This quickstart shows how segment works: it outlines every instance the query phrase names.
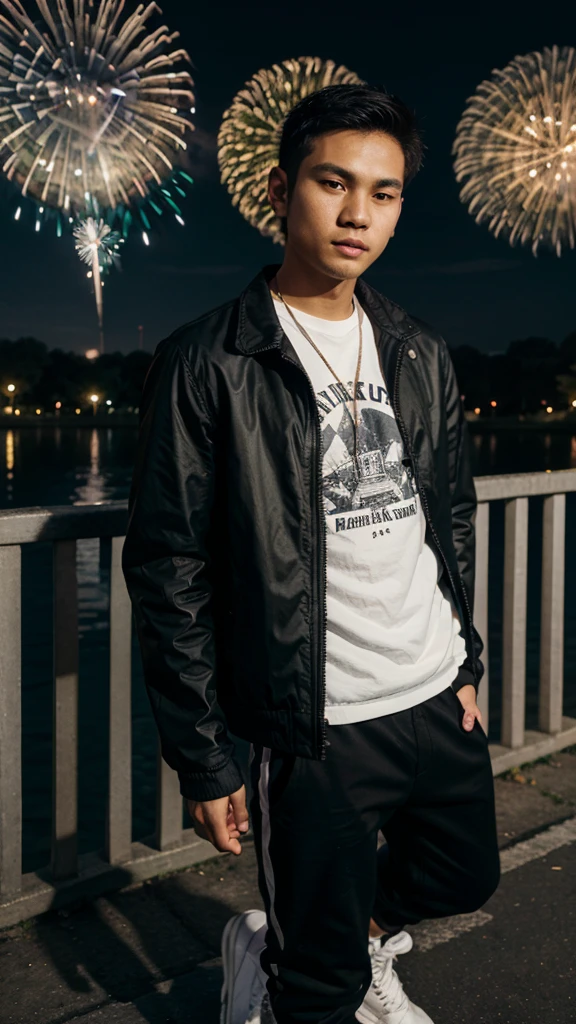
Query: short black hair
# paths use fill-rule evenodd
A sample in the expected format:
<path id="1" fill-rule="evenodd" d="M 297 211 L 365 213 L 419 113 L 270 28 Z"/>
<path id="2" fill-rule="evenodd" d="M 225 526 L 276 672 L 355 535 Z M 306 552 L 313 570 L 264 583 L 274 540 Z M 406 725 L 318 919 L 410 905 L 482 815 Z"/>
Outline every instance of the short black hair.
<path id="1" fill-rule="evenodd" d="M 315 139 L 326 133 L 339 130 L 353 130 L 364 132 L 381 131 L 395 139 L 402 148 L 405 159 L 405 186 L 412 180 L 422 165 L 424 147 L 414 113 L 398 97 L 387 92 L 384 86 L 361 84 L 338 84 L 328 86 L 301 99 L 288 114 L 283 125 L 280 144 L 278 164 L 287 173 L 289 194 L 295 184 L 300 164 L 311 151 Z M 282 218 L 282 231 L 286 237 L 286 218 Z"/>

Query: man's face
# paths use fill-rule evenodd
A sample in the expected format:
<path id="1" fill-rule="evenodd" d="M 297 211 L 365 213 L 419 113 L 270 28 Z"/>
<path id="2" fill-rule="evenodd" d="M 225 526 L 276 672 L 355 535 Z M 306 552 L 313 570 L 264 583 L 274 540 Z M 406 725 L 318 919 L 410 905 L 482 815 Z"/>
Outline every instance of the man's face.
<path id="1" fill-rule="evenodd" d="M 356 279 L 378 258 L 386 247 L 400 215 L 405 164 L 402 148 L 396 140 L 382 132 L 363 133 L 353 130 L 341 130 L 320 136 L 314 141 L 313 150 L 301 163 L 287 206 L 275 207 L 281 216 L 287 215 L 288 236 L 287 246 L 298 259 L 337 280 Z M 340 244 L 346 240 L 359 242 L 364 248 L 347 248 Z M 286 181 L 285 173 L 276 169 L 276 185 Z M 272 171 L 270 182 L 270 194 L 275 196 L 274 175 Z"/>

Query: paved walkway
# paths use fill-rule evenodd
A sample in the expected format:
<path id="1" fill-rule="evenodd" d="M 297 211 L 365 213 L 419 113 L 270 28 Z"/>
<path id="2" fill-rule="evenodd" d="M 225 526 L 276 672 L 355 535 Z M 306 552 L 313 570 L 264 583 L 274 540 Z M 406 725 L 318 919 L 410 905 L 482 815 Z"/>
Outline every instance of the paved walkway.
<path id="1" fill-rule="evenodd" d="M 50 913 L 24 925 L 0 932 L 0 1024 L 63 1024 L 68 1021 L 101 1024 L 218 1024 L 221 969 L 219 942 L 223 926 L 232 912 L 262 905 L 257 889 L 254 849 L 247 839 L 241 857 L 222 857 L 77 908 Z M 558 754 L 515 775 L 496 780 L 503 876 L 499 891 L 479 913 L 414 927 L 415 949 L 398 961 L 398 971 L 413 1000 L 423 1005 L 436 1024 L 576 1024 L 576 755 L 575 751 Z"/>

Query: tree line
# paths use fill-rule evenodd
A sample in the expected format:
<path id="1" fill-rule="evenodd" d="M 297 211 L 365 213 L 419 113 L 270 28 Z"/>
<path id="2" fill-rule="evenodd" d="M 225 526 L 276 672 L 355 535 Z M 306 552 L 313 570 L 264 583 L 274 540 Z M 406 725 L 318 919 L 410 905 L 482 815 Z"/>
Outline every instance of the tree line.
<path id="1" fill-rule="evenodd" d="M 129 353 L 113 352 L 89 359 L 85 355 L 56 348 L 49 350 L 46 344 L 33 338 L 21 338 L 15 341 L 0 340 L 0 391 L 4 398 L 4 406 L 14 402 L 24 412 L 39 408 L 44 412 L 51 412 L 59 401 L 61 412 L 92 408 L 90 396 L 96 394 L 101 402 L 110 401 L 115 410 L 131 410 L 138 407 L 143 384 L 153 354 L 139 349 Z M 500 415 L 528 414 L 538 412 L 545 404 L 559 411 L 571 409 L 576 397 L 576 330 L 558 344 L 542 336 L 511 341 L 505 352 L 486 354 L 469 345 L 461 345 L 450 349 L 466 410 L 480 409 L 482 414 L 495 411 Z"/>
<path id="2" fill-rule="evenodd" d="M 462 345 L 450 350 L 466 409 L 480 408 L 483 415 L 492 412 L 491 402 L 497 402 L 495 409 L 498 415 L 532 414 L 542 410 L 543 406 L 550 406 L 556 411 L 572 409 L 572 402 L 576 400 L 576 330 L 558 344 L 544 337 L 530 337 L 510 342 L 505 352 L 486 354 L 471 346 Z"/>
<path id="3" fill-rule="evenodd" d="M 79 408 L 92 410 L 91 394 L 98 395 L 100 403 L 110 400 L 115 410 L 131 410 L 138 407 L 145 376 L 152 359 L 150 352 L 138 350 L 125 354 L 120 352 L 106 353 L 90 359 L 81 354 L 56 348 L 49 350 L 45 343 L 29 337 L 14 341 L 0 340 L 0 391 L 4 397 L 4 405 L 12 403 L 9 385 L 14 385 L 15 405 L 25 412 L 39 408 L 44 412 L 52 412 L 59 401 L 61 412 L 69 412 Z"/>

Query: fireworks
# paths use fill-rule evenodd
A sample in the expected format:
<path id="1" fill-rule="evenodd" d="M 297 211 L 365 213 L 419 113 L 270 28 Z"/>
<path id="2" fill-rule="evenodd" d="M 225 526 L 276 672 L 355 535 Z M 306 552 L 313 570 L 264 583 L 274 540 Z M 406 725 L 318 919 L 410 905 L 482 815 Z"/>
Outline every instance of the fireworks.
<path id="1" fill-rule="evenodd" d="M 119 258 L 118 252 L 120 236 L 101 220 L 97 221 L 92 218 L 88 218 L 84 221 L 80 221 L 74 229 L 73 233 L 76 239 L 75 246 L 81 259 L 88 264 L 92 264 L 95 253 L 99 253 L 99 264 L 106 267 L 115 263 Z"/>
<path id="2" fill-rule="evenodd" d="M 61 213 L 70 221 L 102 209 L 108 220 L 121 216 L 125 231 L 132 218 L 129 207 L 137 207 L 144 229 L 150 226 L 142 205 L 146 203 L 158 213 L 169 209 L 182 219 L 167 180 L 178 181 L 177 163 L 187 146 L 186 135 L 193 128 L 194 98 L 190 74 L 178 66 L 189 58 L 185 50 L 171 48 L 178 35 L 161 26 L 150 33 L 145 25 L 152 12 L 160 10 L 155 3 L 138 6 L 134 13 L 122 19 L 124 0 L 73 0 L 35 0 L 42 22 L 27 14 L 20 0 L 0 0 L 8 16 L 0 16 L 0 165 L 5 175 L 37 204 L 37 230 L 45 211 L 58 210 L 58 230 L 61 234 Z"/>
<path id="3" fill-rule="evenodd" d="M 576 51 L 570 47 L 554 47 L 515 58 L 505 69 L 493 71 L 492 78 L 479 85 L 459 123 L 453 149 L 457 181 L 464 183 L 459 196 L 479 224 L 487 222 L 494 235 L 506 237 L 511 245 L 531 243 L 533 255 L 542 247 L 551 247 L 559 257 L 564 247 L 574 248 L 576 231 Z"/>
<path id="4" fill-rule="evenodd" d="M 104 351 L 103 322 L 103 307 L 101 274 L 103 270 L 119 262 L 119 253 L 120 235 L 112 230 L 101 218 L 98 222 L 94 218 L 90 217 L 83 221 L 79 221 L 73 231 L 76 240 L 75 247 L 82 261 L 90 265 L 91 269 L 88 273 L 93 277 L 95 297 L 99 323 L 100 345 L 100 352 Z"/>
<path id="5" fill-rule="evenodd" d="M 236 95 L 229 109 L 225 111 L 218 137 L 218 159 L 222 181 L 232 196 L 232 201 L 249 223 L 276 242 L 283 243 L 284 237 L 277 217 L 267 201 L 267 188 L 269 171 L 277 162 L 283 122 L 289 112 L 300 99 L 329 85 L 344 83 L 361 84 L 362 80 L 344 66 L 336 66 L 334 62 L 311 57 L 302 57 L 288 60 L 257 72 Z"/>

